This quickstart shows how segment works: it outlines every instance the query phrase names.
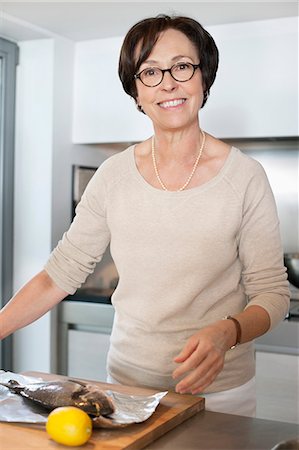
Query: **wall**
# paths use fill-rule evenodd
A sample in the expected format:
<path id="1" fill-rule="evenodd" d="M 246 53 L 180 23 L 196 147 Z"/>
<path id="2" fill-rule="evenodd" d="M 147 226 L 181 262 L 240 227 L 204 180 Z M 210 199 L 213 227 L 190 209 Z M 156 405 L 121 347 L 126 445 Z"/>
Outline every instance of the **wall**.
<path id="1" fill-rule="evenodd" d="M 122 146 L 96 146 L 72 145 L 71 138 L 73 79 L 73 43 L 67 39 L 53 38 L 19 42 L 20 52 L 20 60 L 17 71 L 16 138 L 15 158 L 14 253 L 14 274 L 13 287 L 14 293 L 42 268 L 50 253 L 71 222 L 71 193 L 72 165 L 84 163 L 91 166 L 98 166 L 110 155 L 124 147 Z M 13 334 L 13 371 L 18 372 L 27 370 L 56 371 L 56 308 L 36 322 Z"/>
<path id="2" fill-rule="evenodd" d="M 17 103 L 15 177 L 14 280 L 14 293 L 35 274 L 40 271 L 63 232 L 69 225 L 71 218 L 71 160 L 72 156 L 71 129 L 73 54 L 73 42 L 58 37 L 54 38 L 20 42 L 20 63 L 17 70 Z M 13 337 L 13 369 L 17 372 L 27 370 L 39 370 L 46 371 L 55 370 L 56 362 L 56 309 L 36 322 L 15 333 Z"/>
<path id="3" fill-rule="evenodd" d="M 15 171 L 14 240 L 14 276 L 13 285 L 14 291 L 18 290 L 28 279 L 41 269 L 51 248 L 51 221 L 52 149 L 53 107 L 53 40 L 47 39 L 20 43 L 20 61 L 17 71 Z M 13 366 L 15 371 L 38 368 L 47 371 L 49 367 L 48 351 L 43 351 L 49 348 L 50 336 L 50 316 L 46 315 L 36 323 L 14 334 L 13 339 L 14 352 L 13 357 Z M 36 360 L 38 354 L 38 363 Z"/>

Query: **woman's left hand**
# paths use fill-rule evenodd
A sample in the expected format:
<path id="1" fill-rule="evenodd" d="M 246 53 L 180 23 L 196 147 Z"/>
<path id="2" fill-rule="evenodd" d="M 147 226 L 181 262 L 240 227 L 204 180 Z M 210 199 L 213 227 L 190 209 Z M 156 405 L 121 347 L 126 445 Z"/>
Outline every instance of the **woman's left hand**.
<path id="1" fill-rule="evenodd" d="M 224 364 L 224 357 L 226 352 L 230 347 L 233 340 L 235 331 L 234 324 L 229 321 L 220 321 L 216 323 L 205 327 L 190 337 L 179 355 L 174 358 L 174 362 L 179 363 L 179 367 L 174 370 L 173 375 L 174 380 L 187 374 L 176 386 L 176 392 L 183 394 L 188 393 L 197 394 L 202 392 L 212 383 L 223 368 Z"/>

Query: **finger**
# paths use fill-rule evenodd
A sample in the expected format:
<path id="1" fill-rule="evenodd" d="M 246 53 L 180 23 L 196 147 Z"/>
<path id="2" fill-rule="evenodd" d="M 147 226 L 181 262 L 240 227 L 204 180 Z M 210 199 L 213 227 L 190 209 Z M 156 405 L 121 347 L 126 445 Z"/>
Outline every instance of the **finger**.
<path id="1" fill-rule="evenodd" d="M 183 362 L 188 358 L 189 358 L 192 353 L 194 352 L 197 347 L 198 343 L 191 340 L 188 340 L 186 344 L 183 348 L 181 352 L 173 359 L 173 361 L 178 363 Z"/>
<path id="2" fill-rule="evenodd" d="M 203 393 L 208 386 L 213 383 L 220 371 L 221 370 L 216 371 L 212 370 L 209 372 L 194 384 L 191 386 L 189 392 L 194 395 L 198 394 Z"/>
<path id="3" fill-rule="evenodd" d="M 196 383 L 198 383 L 198 380 L 202 378 L 204 375 L 209 369 L 209 365 L 207 365 L 206 358 L 204 358 L 199 366 L 198 364 L 197 367 L 192 370 L 189 370 L 189 372 L 184 378 L 180 380 L 176 386 L 176 391 L 182 393 L 190 392 L 192 386 Z"/>
<path id="4" fill-rule="evenodd" d="M 207 356 L 197 353 L 193 352 L 181 365 L 174 370 L 172 375 L 173 379 L 175 379 L 194 369 L 200 365 L 205 358 Z"/>
<path id="5" fill-rule="evenodd" d="M 204 387 L 207 387 L 215 379 L 218 374 L 222 369 L 223 365 L 223 361 L 221 359 L 208 355 L 203 361 L 201 365 L 191 372 L 188 376 L 184 378 L 178 383 L 176 387 L 176 391 L 180 393 L 188 393 L 186 392 L 196 393 Z"/>

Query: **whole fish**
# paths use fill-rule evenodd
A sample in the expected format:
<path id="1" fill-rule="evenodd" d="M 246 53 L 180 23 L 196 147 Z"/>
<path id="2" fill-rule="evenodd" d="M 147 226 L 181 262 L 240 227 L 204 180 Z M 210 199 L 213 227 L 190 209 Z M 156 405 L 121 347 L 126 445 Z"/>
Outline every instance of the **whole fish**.
<path id="1" fill-rule="evenodd" d="M 6 383 L 1 382 L 0 385 L 7 387 L 12 392 L 20 395 L 36 403 L 41 405 L 50 410 L 63 406 L 75 406 L 83 410 L 90 415 L 98 417 L 101 416 L 108 416 L 113 413 L 115 408 L 111 399 L 97 385 L 85 383 L 77 380 L 66 380 L 48 381 L 36 383 L 24 384 L 20 384 L 15 380 L 11 380 Z"/>

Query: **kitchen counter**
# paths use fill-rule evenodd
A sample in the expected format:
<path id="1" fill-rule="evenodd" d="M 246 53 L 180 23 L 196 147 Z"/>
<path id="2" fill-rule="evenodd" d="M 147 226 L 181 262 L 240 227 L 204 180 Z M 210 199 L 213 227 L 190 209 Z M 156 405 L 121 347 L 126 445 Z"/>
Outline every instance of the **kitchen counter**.
<path id="1" fill-rule="evenodd" d="M 278 443 L 282 441 L 298 438 L 299 434 L 299 426 L 295 424 L 262 419 L 251 418 L 247 417 L 206 411 L 202 411 L 186 421 L 178 427 L 172 430 L 145 448 L 148 450 L 224 450 L 270 450 Z"/>
<path id="2" fill-rule="evenodd" d="M 202 410 L 184 421 L 171 430 L 144 447 L 148 450 L 224 450 L 271 450 L 278 442 L 297 438 L 299 433 L 299 429 L 297 424 L 245 417 L 229 414 L 210 412 Z M 1 450 L 28 450 L 33 448 L 58 450 L 63 447 L 50 440 L 46 433 L 44 425 L 28 425 L 22 424 L 0 423 L 0 434 Z M 103 430 L 95 430 L 91 440 L 84 446 L 84 450 L 112 449 L 107 438 L 108 434 L 113 441 L 109 431 Z M 176 401 L 195 401 L 188 396 L 182 396 L 172 393 L 168 393 Z M 25 375 L 40 376 L 45 379 L 57 379 L 54 375 L 32 372 Z M 123 440 L 124 446 L 113 447 L 113 450 L 123 448 L 137 449 L 142 447 L 134 445 L 127 445 L 129 440 Z M 127 438 L 138 429 L 142 429 L 143 424 L 132 425 L 131 432 L 128 427 Z M 132 387 L 118 385 L 114 387 L 121 392 L 130 391 Z M 156 418 L 151 419 L 148 426 L 152 426 L 159 421 L 159 412 Z M 164 406 L 163 414 L 169 415 Z M 103 383 L 105 389 L 111 386 Z M 103 438 L 107 444 L 103 446 Z M 142 390 L 142 388 L 133 388 L 136 390 Z M 180 412 L 176 417 L 181 417 Z"/>
<path id="3" fill-rule="evenodd" d="M 111 304 L 111 297 L 115 289 L 110 288 L 104 289 L 90 288 L 86 287 L 84 288 L 78 288 L 74 295 L 69 295 L 62 301 L 83 302 L 90 303 L 94 303 Z"/>
<path id="4" fill-rule="evenodd" d="M 298 425 L 289 423 L 266 420 L 213 412 L 201 411 L 144 448 L 148 450 L 238 450 L 270 450 L 280 441 L 293 439 L 298 437 Z M 48 448 L 52 450 L 66 448 L 59 445 L 49 439 L 43 425 L 32 425 L 0 423 L 0 434 L 1 450 L 30 450 L 34 448 L 44 449 Z M 102 443 L 97 440 L 97 434 L 102 431 L 97 430 L 93 434 L 92 440 L 84 446 L 84 450 L 93 450 L 102 449 Z M 22 442 L 20 442 L 20 432 L 22 436 Z M 43 447 L 40 446 L 43 441 Z"/>

